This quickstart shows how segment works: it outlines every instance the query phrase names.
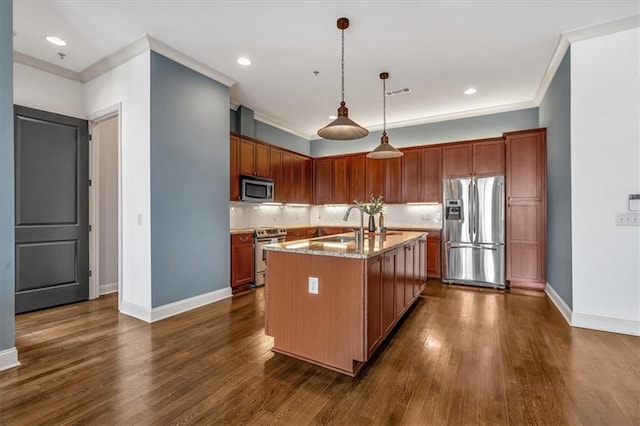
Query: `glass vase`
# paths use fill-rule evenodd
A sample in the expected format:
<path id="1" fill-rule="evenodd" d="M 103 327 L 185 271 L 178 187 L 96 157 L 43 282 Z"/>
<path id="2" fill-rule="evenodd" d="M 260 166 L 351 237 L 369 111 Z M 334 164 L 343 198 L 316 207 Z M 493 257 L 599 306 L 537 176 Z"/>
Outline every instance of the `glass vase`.
<path id="1" fill-rule="evenodd" d="M 375 232 L 376 228 L 375 219 L 374 215 L 370 215 L 369 218 L 368 232 Z"/>

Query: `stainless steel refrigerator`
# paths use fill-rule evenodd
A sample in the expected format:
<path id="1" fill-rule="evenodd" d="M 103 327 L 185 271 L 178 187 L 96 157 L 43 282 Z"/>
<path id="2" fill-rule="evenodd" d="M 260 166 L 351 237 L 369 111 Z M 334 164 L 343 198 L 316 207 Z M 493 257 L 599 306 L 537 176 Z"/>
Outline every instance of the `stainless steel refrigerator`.
<path id="1" fill-rule="evenodd" d="M 499 288 L 505 288 L 505 197 L 504 176 L 493 176 L 491 177 L 468 177 L 443 180 L 444 219 L 443 232 L 443 250 L 444 266 L 443 281 L 448 282 Z"/>

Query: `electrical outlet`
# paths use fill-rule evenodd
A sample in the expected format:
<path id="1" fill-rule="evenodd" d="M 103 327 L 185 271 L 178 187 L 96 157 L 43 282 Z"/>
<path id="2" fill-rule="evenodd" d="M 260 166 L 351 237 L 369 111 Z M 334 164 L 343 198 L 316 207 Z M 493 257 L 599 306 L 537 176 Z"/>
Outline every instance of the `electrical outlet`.
<path id="1" fill-rule="evenodd" d="M 616 213 L 616 226 L 640 226 L 640 213 Z"/>
<path id="2" fill-rule="evenodd" d="M 319 290 L 319 281 L 317 277 L 309 277 L 308 284 L 308 292 L 311 294 L 318 294 Z"/>

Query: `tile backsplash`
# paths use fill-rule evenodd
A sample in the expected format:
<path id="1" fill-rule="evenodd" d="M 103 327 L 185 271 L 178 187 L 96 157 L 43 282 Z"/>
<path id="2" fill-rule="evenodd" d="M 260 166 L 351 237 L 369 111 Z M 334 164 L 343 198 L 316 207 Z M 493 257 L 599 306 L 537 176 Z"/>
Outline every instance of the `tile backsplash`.
<path id="1" fill-rule="evenodd" d="M 277 206 L 238 202 L 230 202 L 230 228 L 251 228 L 265 226 L 327 225 L 342 226 L 359 226 L 359 215 L 358 211 L 352 211 L 347 222 L 342 220 L 348 206 L 310 206 L 306 207 L 288 206 Z M 397 204 L 399 205 L 386 205 L 384 212 L 386 227 L 393 227 L 410 226 L 432 228 L 442 228 L 442 204 L 409 205 Z M 365 214 L 365 227 L 368 223 L 368 216 Z"/>

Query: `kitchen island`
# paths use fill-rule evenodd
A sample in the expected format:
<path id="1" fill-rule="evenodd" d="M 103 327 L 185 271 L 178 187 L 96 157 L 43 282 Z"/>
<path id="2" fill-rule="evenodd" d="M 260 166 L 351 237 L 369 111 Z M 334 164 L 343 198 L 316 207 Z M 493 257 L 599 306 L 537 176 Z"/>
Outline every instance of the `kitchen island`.
<path id="1" fill-rule="evenodd" d="M 267 258 L 265 297 L 265 333 L 274 338 L 273 351 L 295 357 L 354 377 L 418 298 L 426 282 L 426 232 L 390 232 L 385 234 L 368 235 L 362 244 L 356 244 L 351 233 L 264 246 Z"/>

